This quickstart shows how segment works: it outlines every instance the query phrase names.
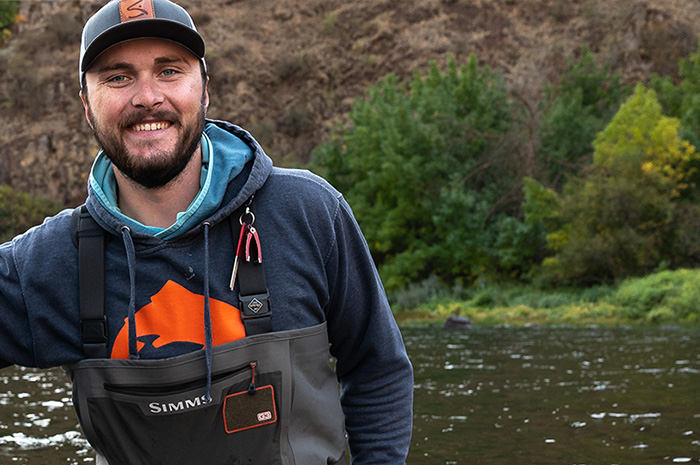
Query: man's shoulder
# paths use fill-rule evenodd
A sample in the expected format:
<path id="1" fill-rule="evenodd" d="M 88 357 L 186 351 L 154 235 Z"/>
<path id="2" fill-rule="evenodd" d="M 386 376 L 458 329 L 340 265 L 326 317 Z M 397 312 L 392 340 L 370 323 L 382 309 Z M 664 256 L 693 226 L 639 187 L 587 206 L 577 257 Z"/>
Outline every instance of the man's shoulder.
<path id="1" fill-rule="evenodd" d="M 343 201 L 342 195 L 323 178 L 307 170 L 280 168 L 274 168 L 263 187 L 256 196 L 256 200 L 259 207 L 275 212 L 275 215 L 298 219 L 303 218 L 313 218 L 312 223 L 319 224 L 333 222 Z"/>
<path id="2" fill-rule="evenodd" d="M 45 248 L 54 249 L 60 245 L 65 245 L 72 242 L 71 235 L 71 220 L 73 209 L 71 208 L 62 211 L 53 216 L 48 217 L 40 224 L 31 228 L 14 238 L 11 242 L 24 249 L 28 247 L 35 248 Z"/>
<path id="3" fill-rule="evenodd" d="M 310 195 L 321 196 L 320 200 L 326 199 L 337 201 L 342 197 L 341 193 L 334 188 L 329 182 L 322 177 L 306 169 L 295 169 L 274 167 L 268 179 L 272 187 L 286 191 L 294 192 L 298 195 Z"/>

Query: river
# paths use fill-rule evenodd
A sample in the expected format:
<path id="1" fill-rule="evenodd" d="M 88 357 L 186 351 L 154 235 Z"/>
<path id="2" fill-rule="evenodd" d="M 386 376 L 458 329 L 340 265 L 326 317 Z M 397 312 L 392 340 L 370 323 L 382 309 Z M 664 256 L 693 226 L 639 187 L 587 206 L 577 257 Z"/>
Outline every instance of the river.
<path id="1" fill-rule="evenodd" d="M 700 330 L 648 328 L 482 328 L 466 331 L 447 331 L 436 328 L 403 328 L 405 341 L 415 369 L 415 400 L 414 431 L 408 465 L 464 465 L 471 464 L 604 465 L 700 463 Z M 94 463 L 93 453 L 80 432 L 70 401 L 70 386 L 61 370 L 39 371 L 14 367 L 0 371 L 0 465 L 19 464 L 46 465 Z"/>

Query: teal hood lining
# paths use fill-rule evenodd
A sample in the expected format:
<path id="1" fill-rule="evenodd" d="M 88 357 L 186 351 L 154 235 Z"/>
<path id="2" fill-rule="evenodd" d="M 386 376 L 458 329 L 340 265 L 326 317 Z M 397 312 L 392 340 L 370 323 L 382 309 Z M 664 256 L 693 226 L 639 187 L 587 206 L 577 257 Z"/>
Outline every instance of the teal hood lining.
<path id="1" fill-rule="evenodd" d="M 202 170 L 200 178 L 200 190 L 186 211 L 178 213 L 176 220 L 172 225 L 166 228 L 147 226 L 123 214 L 118 206 L 118 190 L 111 162 L 103 151 L 99 152 L 91 169 L 89 182 L 100 204 L 126 226 L 133 230 L 151 235 L 163 240 L 167 240 L 180 236 L 199 224 L 218 210 L 222 203 L 227 184 L 243 170 L 244 166 L 254 158 L 254 152 L 246 143 L 235 135 L 211 123 L 207 123 L 201 138 L 202 156 Z"/>

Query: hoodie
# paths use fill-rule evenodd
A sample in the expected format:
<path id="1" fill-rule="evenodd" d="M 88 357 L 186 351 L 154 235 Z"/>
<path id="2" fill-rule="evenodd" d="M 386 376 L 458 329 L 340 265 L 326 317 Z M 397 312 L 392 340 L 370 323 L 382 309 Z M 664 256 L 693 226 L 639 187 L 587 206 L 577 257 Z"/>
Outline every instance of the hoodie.
<path id="1" fill-rule="evenodd" d="M 166 233 L 128 223 L 109 198 L 108 185 L 100 181 L 97 161 L 88 186 L 87 209 L 110 236 L 106 247 L 106 309 L 109 331 L 109 350 L 112 357 L 165 358 L 205 348 L 207 336 L 217 345 L 245 336 L 238 310 L 238 291 L 228 288 L 237 239 L 233 235 L 227 219 L 254 195 L 255 226 L 259 234 L 272 309 L 272 331 L 300 329 L 326 322 L 338 379 L 353 464 L 405 464 L 412 427 L 412 369 L 378 275 L 361 232 L 344 197 L 321 178 L 307 171 L 276 168 L 249 132 L 227 122 L 209 121 L 203 146 L 210 157 L 207 163 L 209 172 L 202 174 L 202 201 L 183 214 Z M 79 329 L 77 249 L 71 240 L 69 209 L 0 247 L 0 366 L 12 364 L 44 368 L 72 364 L 84 358 Z M 207 296 L 211 326 L 208 332 L 203 314 Z M 136 332 L 127 331 L 131 323 Z"/>

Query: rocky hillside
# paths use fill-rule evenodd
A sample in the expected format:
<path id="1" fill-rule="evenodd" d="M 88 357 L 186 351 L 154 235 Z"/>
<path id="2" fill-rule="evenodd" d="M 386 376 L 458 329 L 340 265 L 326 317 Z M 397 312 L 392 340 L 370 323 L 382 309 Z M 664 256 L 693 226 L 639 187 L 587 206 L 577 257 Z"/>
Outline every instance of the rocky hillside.
<path id="1" fill-rule="evenodd" d="M 535 101 L 543 79 L 556 79 L 569 57 L 576 56 L 585 44 L 629 82 L 646 79 L 651 73 L 675 74 L 678 60 L 697 48 L 700 25 L 700 1 L 691 0 L 354 0 L 179 0 L 190 11 L 207 42 L 211 101 L 209 117 L 231 120 L 252 131 L 279 165 L 308 161 L 312 149 L 327 138 L 330 125 L 340 120 L 369 85 L 391 72 L 408 79 L 415 69 L 425 70 L 430 59 L 444 64 L 448 52 L 464 63 L 469 54 L 474 52 L 482 63 L 501 68 L 514 93 L 526 100 Z M 86 175 L 97 148 L 84 118 L 78 96 L 77 63 L 81 25 L 104 0 L 22 0 L 20 23 L 13 28 L 11 36 L 0 45 L 0 182 L 31 193 L 47 195 L 71 205 L 84 200 Z"/>

